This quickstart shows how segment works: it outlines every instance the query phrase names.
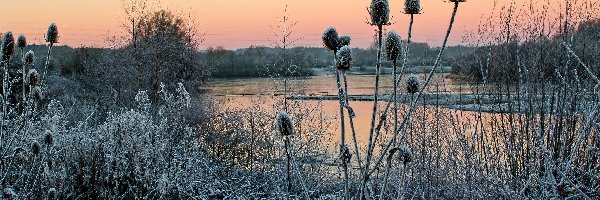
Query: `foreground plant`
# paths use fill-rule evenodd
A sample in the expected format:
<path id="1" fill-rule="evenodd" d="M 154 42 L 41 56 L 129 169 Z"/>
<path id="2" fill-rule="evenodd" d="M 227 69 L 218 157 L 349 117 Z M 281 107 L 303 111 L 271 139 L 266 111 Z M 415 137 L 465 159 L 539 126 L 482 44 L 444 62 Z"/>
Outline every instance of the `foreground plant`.
<path id="1" fill-rule="evenodd" d="M 325 30 L 322 37 L 324 46 L 329 50 L 333 51 L 334 57 L 335 70 L 338 93 L 338 97 L 340 113 L 340 142 L 339 153 L 342 165 L 344 176 L 344 187 L 345 199 L 350 199 L 349 190 L 349 183 L 348 166 L 351 156 L 350 151 L 346 144 L 345 135 L 345 120 L 344 109 L 345 105 L 344 98 L 346 92 L 342 88 L 340 77 L 340 73 L 343 73 L 351 68 L 352 58 L 351 50 L 348 46 L 351 40 L 349 36 L 338 37 L 337 29 L 330 27 Z"/>
<path id="2" fill-rule="evenodd" d="M 52 49 L 54 45 L 55 44 L 59 42 L 59 33 L 57 25 L 55 23 L 51 23 L 49 26 L 45 35 L 45 40 L 48 44 L 48 51 L 44 66 L 43 77 L 42 75 L 42 80 L 46 78 L 48 67 L 50 63 L 50 57 Z M 41 82 L 40 85 L 43 85 L 43 82 Z"/>
<path id="3" fill-rule="evenodd" d="M 393 78 L 393 90 L 392 94 L 394 110 L 394 132 L 398 132 L 398 104 L 397 100 L 398 100 L 397 94 L 398 90 L 398 85 L 395 81 L 397 78 L 397 60 L 401 54 L 402 47 L 401 42 L 402 42 L 400 37 L 395 31 L 389 31 L 387 35 L 385 42 L 385 50 L 387 59 L 392 62 L 393 66 L 393 70 L 392 74 Z M 387 184 L 390 171 L 391 163 L 391 159 L 389 159 L 386 167 L 384 179 L 382 188 L 380 196 L 380 199 L 383 199 L 385 192 Z M 396 138 L 392 138 L 392 142 L 396 144 Z"/>
<path id="4" fill-rule="evenodd" d="M 361 198 L 366 198 L 365 193 L 366 187 L 369 180 L 369 175 L 366 173 L 370 170 L 370 165 L 373 154 L 373 150 L 375 147 L 375 137 L 374 139 L 375 122 L 377 115 L 377 110 L 379 97 L 381 57 L 382 57 L 383 33 L 383 26 L 389 25 L 390 12 L 388 0 L 372 0 L 371 4 L 368 10 L 371 18 L 371 26 L 377 26 L 377 40 L 378 44 L 377 53 L 377 61 L 375 71 L 375 84 L 373 106 L 370 126 L 368 146 L 365 161 L 365 165 L 362 174 L 362 182 L 360 188 Z"/>
<path id="5" fill-rule="evenodd" d="M 290 116 L 285 112 L 279 112 L 276 117 L 276 126 L 278 131 L 284 139 L 285 145 L 284 149 L 285 148 L 287 160 L 287 189 L 288 197 L 291 192 L 292 185 L 291 182 L 291 166 L 290 141 L 289 137 L 290 137 L 295 134 L 294 133 L 294 128 L 292 120 Z"/>
<path id="6" fill-rule="evenodd" d="M 458 8 L 459 3 L 464 1 L 453 0 L 454 7 L 449 26 L 441 49 L 433 67 L 422 86 L 416 76 L 411 76 L 407 82 L 407 90 L 412 96 L 408 111 L 404 116 L 402 123 L 399 123 L 398 116 L 397 93 L 398 87 L 402 74 L 407 62 L 408 53 L 412 35 L 412 28 L 414 19 L 414 15 L 421 13 L 420 0 L 405 0 L 405 6 L 404 13 L 411 15 L 406 48 L 402 49 L 402 43 L 400 37 L 394 32 L 389 32 L 386 41 L 386 58 L 393 63 L 393 84 L 394 90 L 382 114 L 378 124 L 376 126 L 376 120 L 378 111 L 380 72 L 381 62 L 383 50 L 383 27 L 389 24 L 389 4 L 387 0 L 372 0 L 368 10 L 371 19 L 369 24 L 377 27 L 378 46 L 377 51 L 377 63 L 375 67 L 375 84 L 373 98 L 373 104 L 368 143 L 364 166 L 361 166 L 361 159 L 359 155 L 358 159 L 359 167 L 361 172 L 360 189 L 360 199 L 368 199 L 367 186 L 371 176 L 375 171 L 381 167 L 382 162 L 387 155 L 389 159 L 393 155 L 392 151 L 389 151 L 392 146 L 396 146 L 398 134 L 402 134 L 402 140 L 401 144 L 405 145 L 405 137 L 406 127 L 410 120 L 410 116 L 416 107 L 416 102 L 422 94 L 422 92 L 427 86 L 440 63 L 442 55 L 446 47 L 452 28 Z M 392 102 L 394 106 L 394 132 L 388 144 L 383 146 L 381 156 L 373 163 L 375 145 L 380 138 L 381 129 L 386 118 L 386 114 Z M 336 73 L 337 84 L 338 88 L 338 98 L 340 98 L 340 122 L 342 136 L 341 140 L 342 146 L 340 152 L 345 151 L 345 124 L 343 107 L 347 106 L 351 124 L 354 113 L 348 104 L 348 96 L 346 77 L 344 73 L 344 80 L 346 91 L 343 90 L 340 82 L 339 73 Z M 339 58 L 344 55 L 338 53 L 340 40 L 335 29 L 331 28 L 326 30 L 323 36 L 324 45 L 329 49 L 333 51 L 336 56 L 335 62 L 340 70 L 344 71 L 347 70 L 343 65 L 340 68 L 340 64 L 345 62 Z M 388 162 L 386 173 L 382 187 L 380 198 L 383 198 L 386 187 L 391 164 Z M 404 58 L 402 64 L 402 68 L 398 71 L 397 61 L 404 49 Z M 346 195 L 348 199 L 348 192 L 347 175 L 345 175 L 346 179 L 345 189 Z M 402 152 L 410 152 L 409 148 L 403 145 Z M 403 174 L 406 169 L 405 167 L 408 161 L 404 161 Z M 345 96 L 346 102 L 341 100 L 343 94 Z M 358 156 L 358 145 L 355 143 L 357 154 Z M 397 197 L 402 198 L 401 191 Z M 404 160 L 408 160 L 406 156 L 402 156 Z M 347 174 L 347 169 L 344 169 L 344 173 Z M 402 153 L 402 155 L 406 155 L 411 153 Z"/>

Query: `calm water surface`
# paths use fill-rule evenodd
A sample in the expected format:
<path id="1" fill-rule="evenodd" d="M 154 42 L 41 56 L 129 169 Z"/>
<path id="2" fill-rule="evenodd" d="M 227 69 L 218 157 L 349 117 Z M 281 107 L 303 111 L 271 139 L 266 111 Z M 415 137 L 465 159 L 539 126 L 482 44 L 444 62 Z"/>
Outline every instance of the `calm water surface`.
<path id="1" fill-rule="evenodd" d="M 232 111 L 252 107 L 258 104 L 261 110 L 274 113 L 281 108 L 284 94 L 288 95 L 308 95 L 312 96 L 327 95 L 337 95 L 337 89 L 335 76 L 316 76 L 305 78 L 291 78 L 287 80 L 270 78 L 224 79 L 215 79 L 201 89 L 208 94 L 213 95 L 215 100 L 226 110 Z M 326 131 L 332 134 L 326 140 L 333 142 L 336 147 L 340 140 L 339 121 L 339 102 L 335 100 L 294 100 L 289 104 L 304 106 L 318 111 L 326 123 L 332 123 Z M 365 146 L 368 142 L 373 102 L 363 101 L 352 101 L 351 105 L 356 114 L 354 121 L 358 142 L 361 146 Z M 364 75 L 366 76 L 348 76 L 349 90 L 349 95 L 372 95 L 374 91 L 374 76 Z M 465 84 L 457 84 L 451 79 L 443 78 L 445 75 L 436 75 L 427 90 L 433 92 L 471 92 L 469 86 Z M 389 94 L 392 90 L 392 75 L 383 75 L 381 79 L 380 93 Z M 434 108 L 422 108 L 416 111 L 424 116 L 434 114 Z M 460 116 L 474 119 L 473 113 L 453 110 L 451 112 L 460 112 Z M 347 141 L 351 141 L 349 122 L 346 119 Z M 379 111 L 385 107 L 386 102 L 379 102 Z M 390 131 L 385 129 L 382 137 L 389 137 Z M 401 105 L 400 118 L 407 107 Z M 405 91 L 402 80 L 400 90 Z M 427 74 L 418 75 L 423 80 Z M 391 119 L 393 115 L 389 112 L 388 119 Z M 450 112 L 449 109 L 444 109 L 443 112 Z M 429 116 L 430 120 L 433 120 L 434 116 Z"/>

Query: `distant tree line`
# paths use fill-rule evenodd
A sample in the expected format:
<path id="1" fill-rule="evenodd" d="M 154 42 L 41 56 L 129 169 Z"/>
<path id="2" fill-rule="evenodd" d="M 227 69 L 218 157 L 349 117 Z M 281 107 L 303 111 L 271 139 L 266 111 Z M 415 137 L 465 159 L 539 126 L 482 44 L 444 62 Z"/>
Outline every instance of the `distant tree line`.
<path id="1" fill-rule="evenodd" d="M 600 69 L 598 57 L 600 56 L 600 20 L 589 20 L 581 23 L 576 29 L 566 33 L 562 32 L 550 37 L 544 35 L 521 42 L 514 39 L 508 42 L 487 46 L 480 47 L 470 54 L 459 56 L 456 62 L 452 63 L 452 73 L 474 78 L 481 81 L 485 75 L 487 81 L 498 82 L 513 82 L 519 79 L 519 76 L 523 74 L 527 71 L 528 78 L 534 80 L 555 81 L 559 81 L 557 70 L 564 71 L 563 74 L 570 76 L 575 74 L 579 68 L 579 64 L 569 57 L 563 44 L 563 41 L 570 41 L 571 48 L 579 57 L 584 62 L 593 70 L 597 77 L 600 75 Z M 585 73 L 581 73 L 582 78 L 586 78 Z"/>

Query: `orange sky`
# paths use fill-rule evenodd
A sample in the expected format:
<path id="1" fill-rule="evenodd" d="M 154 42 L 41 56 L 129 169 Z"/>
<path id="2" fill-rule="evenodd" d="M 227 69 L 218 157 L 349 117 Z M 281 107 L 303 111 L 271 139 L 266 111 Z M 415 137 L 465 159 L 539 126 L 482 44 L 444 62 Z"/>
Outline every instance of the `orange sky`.
<path id="1" fill-rule="evenodd" d="M 4 1 L 0 15 L 0 32 L 11 31 L 16 35 L 23 33 L 28 37 L 30 43 L 41 43 L 47 26 L 51 22 L 57 22 L 61 36 L 61 43 L 77 47 L 83 45 L 101 47 L 108 46 L 103 39 L 108 35 L 121 35 L 120 23 L 124 18 L 120 0 L 29 0 L 25 1 Z M 228 49 L 244 48 L 253 45 L 270 45 L 269 39 L 274 37 L 269 26 L 277 22 L 277 17 L 283 14 L 285 0 L 163 0 L 159 7 L 170 9 L 180 13 L 193 13 L 200 31 L 206 33 L 205 40 L 201 48 L 221 45 Z M 368 15 L 366 9 L 371 0 L 288 0 L 290 18 L 298 21 L 294 35 L 302 38 L 296 45 L 318 47 L 322 46 L 320 36 L 324 29 L 330 26 L 336 27 L 341 34 L 349 34 L 353 39 L 353 47 L 367 47 L 373 40 L 374 28 L 366 24 Z M 414 40 L 439 45 L 449 21 L 452 5 L 444 0 L 422 0 L 423 14 L 416 17 L 414 29 Z M 451 45 L 461 44 L 466 30 L 476 30 L 481 18 L 491 10 L 494 0 L 470 0 L 460 6 L 453 34 L 450 41 Z M 391 0 L 392 20 L 395 24 L 388 28 L 400 32 L 404 38 L 406 34 L 408 16 L 401 13 L 404 0 Z"/>

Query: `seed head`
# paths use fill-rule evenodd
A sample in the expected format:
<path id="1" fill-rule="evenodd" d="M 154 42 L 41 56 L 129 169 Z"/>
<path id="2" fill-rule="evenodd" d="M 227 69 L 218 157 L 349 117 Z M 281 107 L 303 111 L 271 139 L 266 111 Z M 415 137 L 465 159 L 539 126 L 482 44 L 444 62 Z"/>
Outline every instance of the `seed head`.
<path id="1" fill-rule="evenodd" d="M 397 60 L 402 50 L 401 43 L 401 39 L 399 35 L 394 31 L 390 31 L 387 35 L 385 42 L 385 50 L 387 57 L 388 61 L 393 61 Z"/>
<path id="2" fill-rule="evenodd" d="M 276 123 L 277 129 L 282 136 L 290 136 L 294 134 L 294 129 L 292 120 L 290 116 L 285 112 L 279 112 L 276 117 Z"/>
<path id="3" fill-rule="evenodd" d="M 369 10 L 369 11 L 371 18 L 371 24 L 374 25 L 380 26 L 387 25 L 389 22 L 389 12 L 390 14 L 389 4 L 388 0 L 372 0 Z"/>
<path id="4" fill-rule="evenodd" d="M 3 37 L 2 40 L 1 49 L 2 47 L 2 61 L 7 61 L 14 52 L 15 44 L 14 36 L 13 36 L 12 32 L 6 32 Z"/>
<path id="5" fill-rule="evenodd" d="M 25 55 L 23 59 L 24 59 L 23 62 L 28 65 L 32 65 L 35 61 L 35 55 L 33 51 L 31 50 L 29 50 Z"/>
<path id="6" fill-rule="evenodd" d="M 352 53 L 350 47 L 346 46 L 342 46 L 338 51 L 336 56 L 337 58 L 337 69 L 342 71 L 349 70 L 351 69 L 352 63 Z"/>
<path id="7" fill-rule="evenodd" d="M 28 85 L 32 86 L 36 86 L 38 83 L 39 78 L 39 74 L 38 74 L 37 70 L 33 69 L 30 69 L 27 75 L 27 79 L 26 81 Z"/>
<path id="8" fill-rule="evenodd" d="M 417 93 L 419 91 L 420 87 L 420 82 L 418 76 L 411 74 L 408 78 L 406 82 L 406 88 L 408 93 L 413 94 Z"/>
<path id="9" fill-rule="evenodd" d="M 57 26 L 55 23 L 51 23 L 48 28 L 47 32 L 45 36 L 46 42 L 51 43 L 51 44 L 58 43 L 59 38 L 59 34 Z"/>
<path id="10" fill-rule="evenodd" d="M 51 146 L 53 143 L 53 136 L 52 134 L 48 129 L 45 134 L 46 134 L 44 139 L 44 143 L 49 146 Z"/>
<path id="11" fill-rule="evenodd" d="M 420 0 L 405 0 L 405 6 L 404 10 L 405 14 L 420 14 L 421 11 Z"/>
<path id="12" fill-rule="evenodd" d="M 349 46 L 351 41 L 351 37 L 347 35 L 343 35 L 345 36 L 342 36 L 339 38 L 339 42 L 340 48 L 344 46 Z"/>
<path id="13" fill-rule="evenodd" d="M 22 49 L 26 47 L 27 46 L 27 42 L 26 37 L 22 34 L 21 33 L 18 37 L 17 42 L 17 46 Z"/>
<path id="14" fill-rule="evenodd" d="M 33 154 L 35 155 L 39 155 L 41 151 L 41 145 L 36 141 L 35 140 L 32 144 L 31 149 Z"/>
<path id="15" fill-rule="evenodd" d="M 338 34 L 335 28 L 331 27 L 328 27 L 323 34 L 323 42 L 325 46 L 326 47 L 330 50 L 336 51 L 339 47 L 339 41 Z"/>

